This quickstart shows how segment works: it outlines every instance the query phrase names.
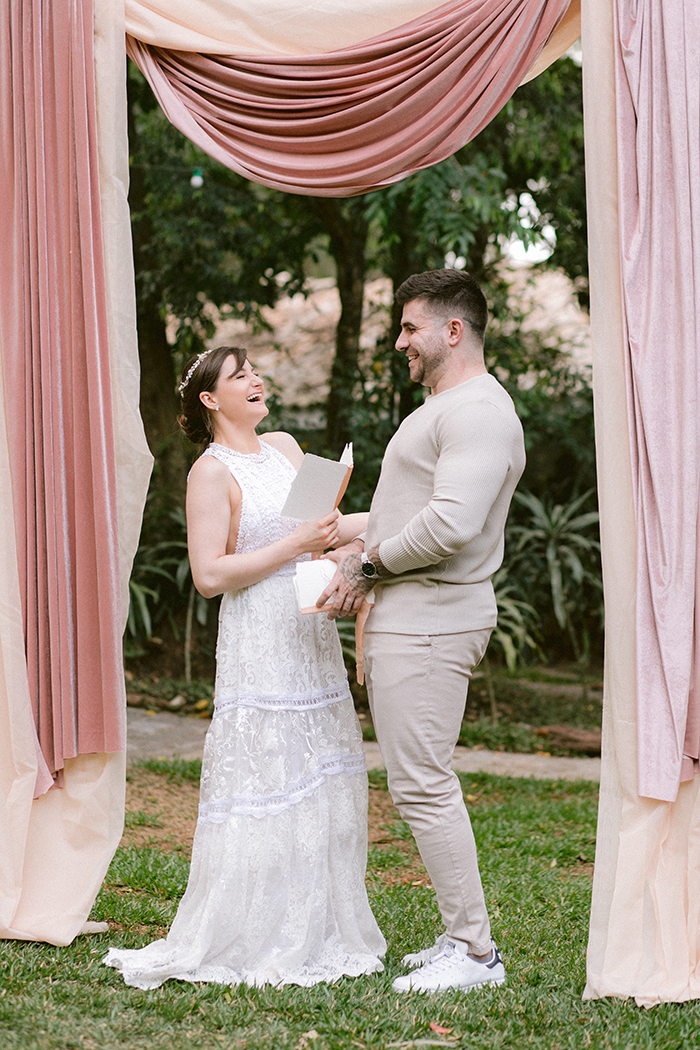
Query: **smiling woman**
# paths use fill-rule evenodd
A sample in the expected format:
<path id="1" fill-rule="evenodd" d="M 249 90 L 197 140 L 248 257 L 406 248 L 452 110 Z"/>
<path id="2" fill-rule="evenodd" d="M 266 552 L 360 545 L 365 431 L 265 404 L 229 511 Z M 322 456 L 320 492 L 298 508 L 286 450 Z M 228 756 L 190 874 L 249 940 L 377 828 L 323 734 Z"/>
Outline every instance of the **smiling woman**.
<path id="1" fill-rule="evenodd" d="M 153 989 L 169 978 L 232 984 L 311 984 L 381 970 L 385 944 L 369 906 L 364 881 L 367 846 L 367 781 L 361 733 L 349 689 L 336 627 L 325 616 L 300 614 L 293 585 L 296 562 L 355 536 L 365 527 L 366 515 L 340 516 L 336 510 L 320 520 L 301 523 L 280 514 L 303 454 L 293 438 L 280 432 L 259 438 L 255 428 L 267 412 L 263 384 L 241 348 L 220 347 L 190 360 L 181 385 L 183 431 L 206 448 L 189 475 L 187 498 L 188 541 L 193 578 L 202 595 L 222 594 L 213 721 L 205 742 L 199 811 L 189 884 L 168 937 L 136 951 L 112 948 L 104 961 L 122 971 L 127 984 Z"/>
<path id="2" fill-rule="evenodd" d="M 187 437 L 195 444 L 204 448 L 214 439 L 214 427 L 210 410 L 211 406 L 205 406 L 200 397 L 200 393 L 212 390 L 216 387 L 222 367 L 228 357 L 232 357 L 235 368 L 240 368 L 247 359 L 247 352 L 241 348 L 225 346 L 209 349 L 191 359 L 184 368 L 182 381 L 178 389 L 182 399 L 182 413 L 178 420 L 179 425 Z"/>

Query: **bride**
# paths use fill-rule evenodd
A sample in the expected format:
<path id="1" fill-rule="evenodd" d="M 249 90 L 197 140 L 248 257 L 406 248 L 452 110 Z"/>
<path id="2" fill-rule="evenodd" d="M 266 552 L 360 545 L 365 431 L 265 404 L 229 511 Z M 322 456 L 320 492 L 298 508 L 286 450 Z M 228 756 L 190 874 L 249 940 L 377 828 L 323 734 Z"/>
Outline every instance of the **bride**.
<path id="1" fill-rule="evenodd" d="M 111 948 L 103 961 L 120 970 L 127 984 L 148 990 L 171 978 L 232 984 L 310 984 L 381 970 L 386 945 L 369 906 L 365 888 L 367 783 L 361 734 L 351 698 L 335 625 L 323 615 L 300 615 L 293 583 L 296 562 L 324 549 L 345 544 L 364 529 L 366 515 L 332 515 L 302 523 L 279 515 L 303 454 L 293 437 L 282 432 L 257 436 L 256 427 L 267 414 L 262 381 L 239 348 L 221 346 L 188 361 L 181 386 L 183 413 L 179 421 L 186 435 L 205 448 L 189 475 L 187 497 L 188 546 L 194 583 L 205 598 L 221 594 L 214 713 L 204 747 L 199 810 L 188 885 L 167 938 L 135 950 Z"/>

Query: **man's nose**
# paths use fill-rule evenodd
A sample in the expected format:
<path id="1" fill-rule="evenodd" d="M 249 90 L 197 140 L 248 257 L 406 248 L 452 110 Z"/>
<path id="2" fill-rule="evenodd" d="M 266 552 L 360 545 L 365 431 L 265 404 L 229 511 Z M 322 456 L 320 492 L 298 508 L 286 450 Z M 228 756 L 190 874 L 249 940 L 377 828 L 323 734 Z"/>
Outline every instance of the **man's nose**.
<path id="1" fill-rule="evenodd" d="M 398 351 L 403 351 L 407 349 L 408 345 L 408 341 L 404 332 L 402 331 L 397 338 L 395 345 L 395 349 Z"/>

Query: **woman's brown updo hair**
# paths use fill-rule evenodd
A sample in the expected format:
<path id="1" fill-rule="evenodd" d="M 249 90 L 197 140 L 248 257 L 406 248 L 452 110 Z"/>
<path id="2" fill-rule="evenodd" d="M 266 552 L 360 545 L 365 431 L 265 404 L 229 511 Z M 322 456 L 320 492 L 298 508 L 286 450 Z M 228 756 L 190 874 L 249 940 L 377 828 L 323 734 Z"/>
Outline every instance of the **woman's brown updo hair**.
<path id="1" fill-rule="evenodd" d="M 238 347 L 222 346 L 210 351 L 197 365 L 198 355 L 194 355 L 183 367 L 183 377 L 184 389 L 180 390 L 182 402 L 182 412 L 177 421 L 184 434 L 194 443 L 200 446 L 207 447 L 214 438 L 214 430 L 210 410 L 206 408 L 200 399 L 200 393 L 205 391 L 213 393 L 216 387 L 223 364 L 228 356 L 233 355 L 236 360 L 237 369 L 241 369 L 247 358 L 247 350 Z M 185 379 L 194 365 L 197 364 L 187 381 Z"/>

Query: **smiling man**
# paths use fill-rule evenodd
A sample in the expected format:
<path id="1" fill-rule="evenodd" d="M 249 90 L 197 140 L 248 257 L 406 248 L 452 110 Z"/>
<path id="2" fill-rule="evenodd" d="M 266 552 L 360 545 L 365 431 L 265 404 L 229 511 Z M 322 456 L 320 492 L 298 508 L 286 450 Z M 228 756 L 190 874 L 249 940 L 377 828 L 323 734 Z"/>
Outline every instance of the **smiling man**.
<path id="1" fill-rule="evenodd" d="M 522 429 L 509 394 L 485 368 L 483 339 L 489 314 L 484 296 L 474 279 L 463 271 L 444 269 L 414 275 L 398 288 L 397 301 L 403 305 L 402 325 L 395 349 L 406 354 L 411 379 L 429 388 L 431 396 L 403 422 L 387 447 L 365 534 L 332 555 L 339 569 L 318 605 L 330 598 L 334 615 L 356 614 L 369 590 L 374 589 L 375 603 L 366 623 L 364 660 L 373 721 L 387 770 L 389 789 L 403 819 L 409 824 L 435 889 L 446 930 L 433 946 L 403 959 L 414 971 L 394 981 L 396 991 L 433 991 L 505 982 L 505 970 L 490 931 L 471 825 L 451 759 L 458 738 L 471 673 L 482 658 L 497 617 L 491 577 L 501 563 L 507 510 L 525 463 Z"/>

